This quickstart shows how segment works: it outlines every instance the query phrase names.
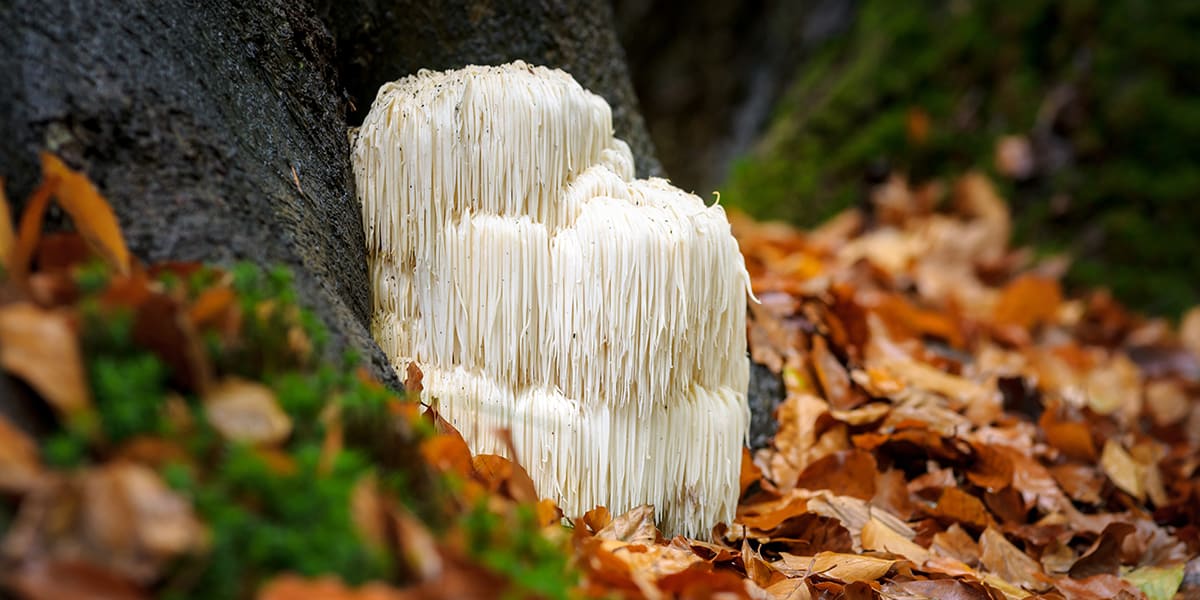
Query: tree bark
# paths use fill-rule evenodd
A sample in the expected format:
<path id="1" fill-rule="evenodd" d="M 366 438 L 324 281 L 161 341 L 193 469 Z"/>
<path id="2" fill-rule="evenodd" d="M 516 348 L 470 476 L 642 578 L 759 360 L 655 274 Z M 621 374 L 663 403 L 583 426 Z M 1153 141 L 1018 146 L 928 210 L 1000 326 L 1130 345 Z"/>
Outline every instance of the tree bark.
<path id="1" fill-rule="evenodd" d="M 518 58 L 567 69 L 614 105 L 617 130 L 637 149 L 642 172 L 657 172 L 657 164 L 638 111 L 606 1 L 478 2 L 421 0 L 337 2 L 319 0 L 316 8 L 301 0 L 125 0 L 121 2 L 0 0 L 0 80 L 7 82 L 0 98 L 0 175 L 6 176 L 14 215 L 39 178 L 38 152 L 49 149 L 88 174 L 114 207 L 132 251 L 143 261 L 192 260 L 226 264 L 245 259 L 262 265 L 285 264 L 294 270 L 299 294 L 331 330 L 330 358 L 352 349 L 362 357 L 376 377 L 395 388 L 398 379 L 368 332 L 370 298 L 361 219 L 349 165 L 346 112 L 353 97 L 355 114 L 366 111 L 378 85 L 423 68 L 449 68 L 471 63 L 496 63 Z M 0 401 L 22 395 L 10 382 L 0 382 Z M 348 95 L 339 84 L 339 65 L 351 90 Z M 337 54 L 331 28 L 343 45 Z"/>
<path id="2" fill-rule="evenodd" d="M 659 175 L 663 173 L 640 111 L 613 20 L 610 0 L 316 0 L 319 12 L 326 18 L 337 40 L 339 68 L 353 104 L 350 119 L 354 125 L 361 122 L 381 85 L 422 69 L 445 70 L 472 64 L 500 64 L 520 59 L 529 63 L 564 69 L 584 87 L 604 97 L 613 109 L 615 134 L 629 143 L 634 153 L 638 176 Z"/>
<path id="3" fill-rule="evenodd" d="M 295 273 L 298 293 L 332 331 L 331 355 L 352 349 L 362 356 L 376 376 L 395 386 L 397 378 L 368 332 L 369 294 L 361 219 L 350 173 L 342 94 L 337 84 L 333 39 L 309 7 L 293 0 L 127 0 L 120 2 L 13 0 L 0 7 L 0 79 L 7 83 L 0 97 L 0 172 L 10 177 L 9 197 L 18 205 L 39 178 L 37 152 L 48 149 L 87 173 L 113 205 L 132 250 L 143 261 L 194 260 L 227 264 L 240 260 L 290 266 Z"/>

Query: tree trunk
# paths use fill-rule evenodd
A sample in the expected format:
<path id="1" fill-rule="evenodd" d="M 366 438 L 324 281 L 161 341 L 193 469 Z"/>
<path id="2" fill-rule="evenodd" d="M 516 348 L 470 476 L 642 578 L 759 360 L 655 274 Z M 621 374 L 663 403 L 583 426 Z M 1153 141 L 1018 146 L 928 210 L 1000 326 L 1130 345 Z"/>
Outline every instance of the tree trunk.
<path id="1" fill-rule="evenodd" d="M 323 4 L 320 11 L 298 0 L 126 0 L 121 2 L 0 0 L 0 79 L 7 84 L 0 98 L 0 174 L 9 177 L 8 192 L 16 215 L 39 177 L 37 152 L 49 149 L 88 174 L 113 205 L 132 250 L 142 261 L 193 260 L 227 264 L 240 260 L 291 266 L 302 301 L 315 310 L 332 332 L 331 357 L 355 350 L 383 382 L 397 387 L 397 377 L 369 333 L 369 289 L 361 219 L 350 172 L 345 113 L 351 96 L 358 115 L 367 109 L 378 85 L 424 67 L 445 68 L 471 63 L 496 63 L 518 58 L 565 68 L 614 105 L 618 130 L 639 152 L 641 171 L 654 172 L 658 167 L 637 109 L 606 1 L 528 3 L 518 0 L 484 3 L 401 0 L 386 8 L 377 0 Z M 0 380 L 0 396 L 11 398 L 21 386 Z M 344 46 L 335 56 L 334 39 L 319 15 L 325 15 Z M 344 93 L 339 83 L 339 63 L 353 95 Z"/>
<path id="2" fill-rule="evenodd" d="M 445 70 L 472 64 L 500 64 L 520 59 L 532 64 L 564 69 L 585 88 L 604 97 L 613 109 L 615 135 L 629 143 L 634 153 L 638 176 L 663 174 L 640 111 L 616 31 L 610 0 L 316 0 L 318 11 L 325 16 L 337 40 L 339 68 L 353 105 L 350 118 L 353 125 L 361 122 L 381 85 L 422 69 Z"/>

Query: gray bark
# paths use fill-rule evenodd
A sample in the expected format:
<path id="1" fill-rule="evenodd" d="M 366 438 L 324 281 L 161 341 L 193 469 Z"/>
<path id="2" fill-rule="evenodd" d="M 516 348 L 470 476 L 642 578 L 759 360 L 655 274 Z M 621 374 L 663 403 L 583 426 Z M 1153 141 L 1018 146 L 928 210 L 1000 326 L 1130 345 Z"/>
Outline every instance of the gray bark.
<path id="1" fill-rule="evenodd" d="M 663 174 L 641 115 L 616 30 L 609 0 L 338 0 L 316 0 L 337 40 L 340 70 L 354 106 L 350 122 L 360 123 L 381 85 L 422 69 L 443 70 L 474 64 L 500 64 L 520 59 L 529 63 L 564 69 L 586 88 L 604 97 L 613 108 L 615 134 L 629 143 L 635 155 L 638 176 Z"/>
<path id="2" fill-rule="evenodd" d="M 395 386 L 396 377 L 367 331 L 369 304 L 363 233 L 349 166 L 342 95 L 338 86 L 332 38 L 310 8 L 294 0 L 125 0 L 121 2 L 13 0 L 0 7 L 0 79 L 6 83 L 0 98 L 0 172 L 10 177 L 9 195 L 18 206 L 39 177 L 37 153 L 47 148 L 88 174 L 112 203 L 133 252 L 143 261 L 198 260 L 227 264 L 239 260 L 291 266 L 300 295 L 332 331 L 331 356 L 350 348 L 360 354 L 379 378 Z"/>

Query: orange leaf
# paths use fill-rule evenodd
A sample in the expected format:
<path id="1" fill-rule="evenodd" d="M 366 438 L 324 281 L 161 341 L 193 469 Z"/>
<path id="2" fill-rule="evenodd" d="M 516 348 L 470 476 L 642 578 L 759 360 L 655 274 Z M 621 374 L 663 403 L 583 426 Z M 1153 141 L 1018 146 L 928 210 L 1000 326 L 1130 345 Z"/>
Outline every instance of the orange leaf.
<path id="1" fill-rule="evenodd" d="M 131 257 L 121 233 L 115 214 L 91 181 L 84 175 L 69 168 L 56 156 L 43 152 L 41 156 L 44 178 L 59 180 L 55 192 L 59 205 L 71 216 L 76 228 L 108 263 L 124 275 L 130 271 Z"/>
<path id="2" fill-rule="evenodd" d="M 980 529 L 987 527 L 993 520 L 982 502 L 974 496 L 956 487 L 949 487 L 944 489 L 935 507 L 932 512 L 937 516 Z"/>
<path id="3" fill-rule="evenodd" d="M 1031 275 L 1024 275 L 1014 280 L 1003 289 L 994 310 L 993 319 L 998 325 L 1004 326 L 1013 325 L 1027 329 L 1031 329 L 1039 324 L 1053 320 L 1062 301 L 1061 287 L 1057 281 L 1043 277 Z"/>
<path id="4" fill-rule="evenodd" d="M 0 262 L 7 264 L 10 255 L 16 243 L 16 236 L 14 230 L 14 225 L 12 220 L 7 197 L 5 191 L 5 182 L 4 178 L 0 178 Z"/>
<path id="5" fill-rule="evenodd" d="M 13 280 L 23 284 L 30 270 L 30 263 L 41 236 L 42 222 L 43 216 L 56 185 L 56 181 L 44 180 L 32 194 L 21 216 L 16 242 L 8 258 L 7 267 Z"/>

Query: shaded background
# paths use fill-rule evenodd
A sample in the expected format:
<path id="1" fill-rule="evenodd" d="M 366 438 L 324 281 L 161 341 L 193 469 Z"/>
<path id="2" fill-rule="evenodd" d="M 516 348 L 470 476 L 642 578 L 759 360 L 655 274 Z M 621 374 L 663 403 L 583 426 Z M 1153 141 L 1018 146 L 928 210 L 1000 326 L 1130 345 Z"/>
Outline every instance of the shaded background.
<path id="1" fill-rule="evenodd" d="M 1200 289 L 1200 242 L 1192 232 L 1200 222 L 1200 100 L 1200 3 L 1183 0 L 1159 1 L 1022 0 L 1013 2 L 848 0 L 750 1 L 614 0 L 614 12 L 644 116 L 664 167 L 675 183 L 706 197 L 719 188 L 723 202 L 759 216 L 812 225 L 865 198 L 868 187 L 894 173 L 919 182 L 978 168 L 991 174 L 1013 207 L 1019 242 L 1033 244 L 1040 253 L 1069 251 L 1076 259 L 1067 281 L 1075 287 L 1109 286 L 1122 300 L 1140 309 L 1171 316 L 1196 303 Z"/>

